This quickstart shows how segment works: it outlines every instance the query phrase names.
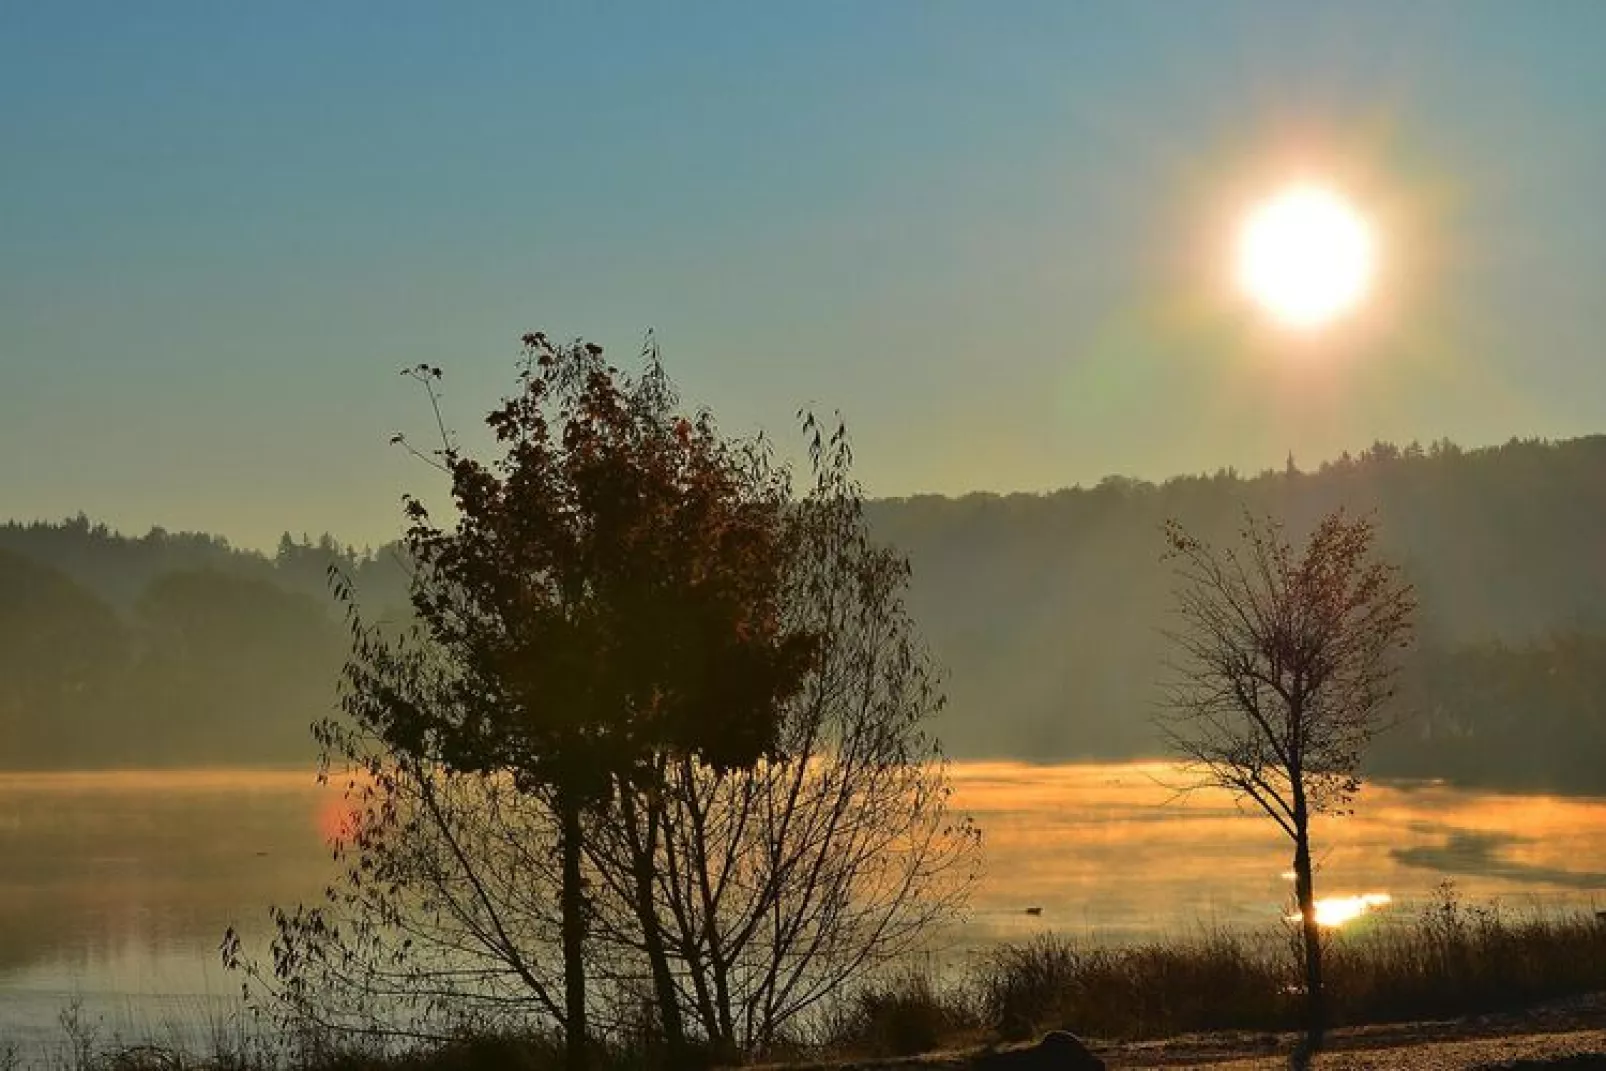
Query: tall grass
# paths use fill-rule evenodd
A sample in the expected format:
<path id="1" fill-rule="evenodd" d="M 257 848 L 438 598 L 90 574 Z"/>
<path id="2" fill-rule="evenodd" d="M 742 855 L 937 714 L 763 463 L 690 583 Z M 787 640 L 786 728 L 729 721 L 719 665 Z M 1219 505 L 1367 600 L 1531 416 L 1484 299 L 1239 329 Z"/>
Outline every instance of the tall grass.
<path id="1" fill-rule="evenodd" d="M 1437 899 L 1410 927 L 1385 927 L 1357 941 L 1335 941 L 1328 959 L 1328 986 L 1335 1013 L 1348 1023 L 1456 1016 L 1515 1008 L 1540 1001 L 1606 989 L 1606 920 L 1582 913 L 1558 915 L 1512 915 L 1495 906 L 1465 906 L 1447 885 Z"/>
<path id="2" fill-rule="evenodd" d="M 1297 1029 L 1301 1024 L 1300 974 L 1287 939 L 1216 932 L 1191 941 L 1114 949 L 1087 947 L 1051 935 L 993 951 L 976 966 L 975 983 L 987 1023 L 1003 1038 L 1023 1037 L 1049 1028 L 1065 1028 L 1107 1039 L 1145 1039 L 1199 1031 Z M 1520 1008 L 1548 999 L 1606 990 L 1606 923 L 1586 913 L 1513 915 L 1494 907 L 1467 907 L 1447 888 L 1417 917 L 1371 928 L 1355 935 L 1331 934 L 1324 961 L 1332 1026 L 1446 1017 Z"/>
<path id="3" fill-rule="evenodd" d="M 909 970 L 868 985 L 835 1007 L 835 1013 L 827 1024 L 825 1049 L 831 1053 L 875 1057 L 909 1056 L 955 1045 L 960 1040 L 984 1036 L 982 1016 L 964 986 L 944 987 L 925 971 Z"/>
<path id="4" fill-rule="evenodd" d="M 1003 1039 L 1021 1039 L 1048 1029 L 1065 1028 L 1101 1038 L 1145 1038 L 1216 1029 L 1274 1029 L 1293 1019 L 1292 972 L 1282 958 L 1269 952 L 1265 943 L 1219 932 L 1192 943 L 1147 945 L 1116 949 L 1084 947 L 1050 934 L 1022 945 L 1002 947 L 984 958 L 976 970 L 976 987 L 986 1020 Z"/>

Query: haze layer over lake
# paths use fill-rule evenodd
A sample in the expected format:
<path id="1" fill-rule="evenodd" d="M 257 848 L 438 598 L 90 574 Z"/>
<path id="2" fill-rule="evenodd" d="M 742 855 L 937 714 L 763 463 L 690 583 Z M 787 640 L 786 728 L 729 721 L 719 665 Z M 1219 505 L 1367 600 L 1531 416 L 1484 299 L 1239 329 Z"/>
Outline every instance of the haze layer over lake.
<path id="1" fill-rule="evenodd" d="M 0 1030 L 11 1036 L 43 1036 L 56 1029 L 58 1011 L 77 998 L 104 1032 L 148 1033 L 152 1023 L 193 1022 L 210 1008 L 232 1007 L 239 982 L 220 967 L 216 949 L 224 928 L 234 923 L 251 938 L 263 937 L 269 905 L 315 901 L 333 872 L 327 838 L 340 827 L 342 794 L 302 769 L 22 774 L 0 775 L 0 1008 Z M 1188 935 L 1203 925 L 1271 931 L 1287 909 L 1289 850 L 1277 828 L 1212 791 L 1177 797 L 1183 775 L 1160 763 L 1080 764 L 959 763 L 953 768 L 956 806 L 971 812 L 983 827 L 985 868 L 967 922 L 942 940 L 941 956 L 958 959 L 981 946 L 1051 930 L 1103 944 Z M 1422 783 L 1367 786 L 1354 816 L 1317 826 L 1318 892 L 1323 898 L 1391 897 L 1349 926 L 1381 925 L 1408 914 L 1446 878 L 1471 902 L 1497 898 L 1514 912 L 1606 906 L 1606 799 L 1493 794 Z"/>

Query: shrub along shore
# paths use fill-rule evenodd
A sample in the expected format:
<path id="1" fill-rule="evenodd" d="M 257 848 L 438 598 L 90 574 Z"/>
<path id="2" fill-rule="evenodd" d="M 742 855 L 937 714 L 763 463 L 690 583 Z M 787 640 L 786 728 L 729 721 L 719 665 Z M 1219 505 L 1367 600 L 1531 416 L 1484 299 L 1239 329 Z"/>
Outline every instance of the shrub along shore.
<path id="1" fill-rule="evenodd" d="M 1204 1032 L 1295 1030 L 1300 1026 L 1301 1005 L 1294 947 L 1281 936 L 1215 932 L 1190 939 L 1107 949 L 1052 935 L 982 953 L 961 976 L 945 983 L 917 970 L 895 973 L 843 999 L 820 1020 L 817 1036 L 764 1056 L 767 1062 L 825 1063 L 984 1048 L 1064 1027 L 1104 1045 Z M 1560 998 L 1606 992 L 1606 918 L 1593 913 L 1513 914 L 1491 906 L 1466 906 L 1448 893 L 1413 919 L 1398 919 L 1351 934 L 1333 933 L 1328 953 L 1328 994 L 1332 1026 L 1440 1019 L 1513 1011 Z M 0 1069 L 44 1066 L 62 1071 L 261 1071 L 476 1071 L 483 1068 L 544 1071 L 562 1066 L 559 1037 L 467 1034 L 449 1043 L 398 1052 L 372 1040 L 293 1031 L 274 1045 L 220 1024 L 208 1053 L 182 1053 L 151 1044 L 97 1049 L 69 1036 L 48 1063 L 0 1050 Z M 651 1037 L 630 1040 L 598 1043 L 597 1071 L 662 1066 Z"/>

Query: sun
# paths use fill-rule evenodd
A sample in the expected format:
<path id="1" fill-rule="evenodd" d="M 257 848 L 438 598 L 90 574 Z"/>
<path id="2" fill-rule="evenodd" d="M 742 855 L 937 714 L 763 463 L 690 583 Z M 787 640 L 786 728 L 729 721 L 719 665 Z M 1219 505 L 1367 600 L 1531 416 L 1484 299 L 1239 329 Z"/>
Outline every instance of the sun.
<path id="1" fill-rule="evenodd" d="M 1369 293 L 1376 270 L 1376 242 L 1371 225 L 1345 198 L 1329 188 L 1314 184 L 1290 187 L 1254 207 L 1244 218 L 1237 237 L 1236 280 L 1243 293 L 1282 324 L 1298 329 L 1309 330 L 1325 326 L 1357 308 Z"/>

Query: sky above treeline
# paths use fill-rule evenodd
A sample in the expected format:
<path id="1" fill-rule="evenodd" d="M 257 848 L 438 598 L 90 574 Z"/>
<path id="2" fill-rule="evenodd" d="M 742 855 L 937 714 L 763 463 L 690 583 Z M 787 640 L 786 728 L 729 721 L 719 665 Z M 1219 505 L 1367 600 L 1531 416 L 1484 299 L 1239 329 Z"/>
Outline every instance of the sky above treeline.
<path id="1" fill-rule="evenodd" d="M 855 436 L 860 474 L 873 495 L 1052 489 L 1117 473 L 1142 477 L 1317 461 L 1380 439 L 1476 443 L 1606 430 L 1606 121 L 1606 3 L 1178 3 L 432 4 L 0 3 L 0 515 L 30 520 L 84 512 L 135 532 L 151 524 L 217 531 L 244 545 L 268 546 L 287 528 L 377 544 L 398 532 L 400 493 L 432 485 L 435 473 L 386 444 L 392 431 L 427 429 L 427 405 L 395 371 L 422 360 L 446 369 L 448 417 L 467 428 L 510 386 L 523 331 L 593 338 L 628 365 L 651 327 L 689 404 L 710 406 L 728 431 L 792 441 L 797 408 L 841 409 Z M 1321 332 L 1290 332 L 1251 309 L 1232 287 L 1232 235 L 1254 202 L 1299 180 L 1340 188 L 1376 230 L 1379 270 L 1356 314 Z"/>

